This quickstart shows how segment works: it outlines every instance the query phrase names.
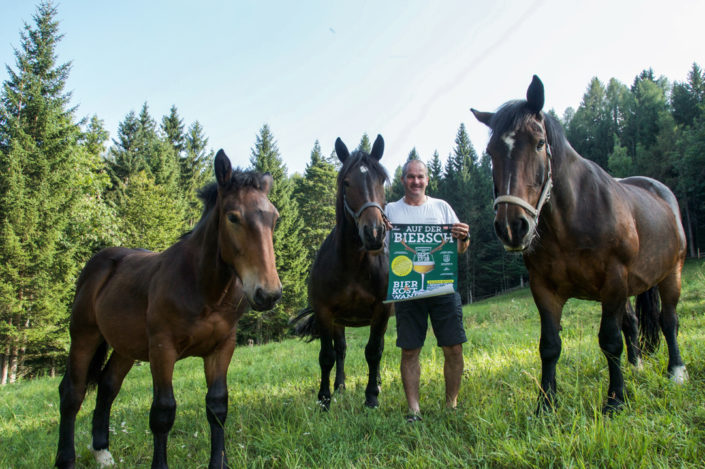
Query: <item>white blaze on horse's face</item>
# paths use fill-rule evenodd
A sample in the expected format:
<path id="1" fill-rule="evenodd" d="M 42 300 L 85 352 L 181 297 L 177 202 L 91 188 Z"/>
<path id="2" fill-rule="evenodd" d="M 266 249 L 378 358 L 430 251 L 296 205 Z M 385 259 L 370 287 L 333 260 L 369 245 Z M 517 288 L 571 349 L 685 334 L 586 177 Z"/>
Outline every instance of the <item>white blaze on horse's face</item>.
<path id="1" fill-rule="evenodd" d="M 504 134 L 501 138 L 502 140 L 507 146 L 508 147 L 507 158 L 511 158 L 511 154 L 513 150 L 515 143 L 515 133 L 516 132 L 512 131 Z"/>
<path id="2" fill-rule="evenodd" d="M 362 165 L 362 167 L 361 165 L 359 169 L 360 171 L 360 172 L 364 174 L 368 172 L 368 168 L 366 166 Z"/>

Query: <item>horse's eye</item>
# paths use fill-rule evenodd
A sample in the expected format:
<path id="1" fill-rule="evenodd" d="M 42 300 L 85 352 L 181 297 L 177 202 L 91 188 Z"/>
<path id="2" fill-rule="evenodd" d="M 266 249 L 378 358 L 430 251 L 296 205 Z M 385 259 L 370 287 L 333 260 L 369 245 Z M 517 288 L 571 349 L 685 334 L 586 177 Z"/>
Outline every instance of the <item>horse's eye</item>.
<path id="1" fill-rule="evenodd" d="M 545 140 L 541 139 L 540 139 L 537 146 L 537 150 L 539 151 L 544 148 L 545 144 Z"/>
<path id="2" fill-rule="evenodd" d="M 230 212 L 227 216 L 228 220 L 232 223 L 235 224 L 239 224 L 240 222 L 240 218 L 237 214 L 231 213 Z"/>

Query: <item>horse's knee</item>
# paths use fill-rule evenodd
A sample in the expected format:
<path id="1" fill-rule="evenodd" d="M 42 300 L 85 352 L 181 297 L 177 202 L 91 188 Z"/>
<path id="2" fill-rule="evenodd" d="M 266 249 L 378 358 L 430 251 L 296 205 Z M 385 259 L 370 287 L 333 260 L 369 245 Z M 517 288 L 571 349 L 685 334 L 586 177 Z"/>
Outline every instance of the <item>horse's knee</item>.
<path id="1" fill-rule="evenodd" d="M 560 356 L 562 347 L 560 337 L 555 340 L 546 340 L 542 338 L 540 341 L 539 350 L 542 361 L 556 361 Z"/>
<path id="2" fill-rule="evenodd" d="M 150 411 L 150 428 L 154 434 L 169 432 L 175 420 L 176 402 L 173 395 L 165 396 L 159 396 L 159 395 L 154 398 Z"/>
<path id="3" fill-rule="evenodd" d="M 380 362 L 383 352 L 383 347 L 376 344 L 368 344 L 365 349 L 365 356 L 368 363 L 373 362 L 371 363 Z"/>
<path id="4" fill-rule="evenodd" d="M 335 362 L 335 352 L 332 348 L 328 349 L 322 348 L 319 354 L 319 362 L 320 366 L 324 369 L 330 370 L 333 366 Z"/>
<path id="5" fill-rule="evenodd" d="M 599 344 L 604 353 L 613 356 L 617 357 L 621 356 L 623 349 L 623 343 L 621 335 L 618 331 L 605 331 L 601 330 L 598 335 Z"/>
<path id="6" fill-rule="evenodd" d="M 207 416 L 209 423 L 222 425 L 225 421 L 227 417 L 228 407 L 228 391 L 223 387 L 219 387 L 216 389 L 210 389 L 206 396 L 206 404 Z"/>

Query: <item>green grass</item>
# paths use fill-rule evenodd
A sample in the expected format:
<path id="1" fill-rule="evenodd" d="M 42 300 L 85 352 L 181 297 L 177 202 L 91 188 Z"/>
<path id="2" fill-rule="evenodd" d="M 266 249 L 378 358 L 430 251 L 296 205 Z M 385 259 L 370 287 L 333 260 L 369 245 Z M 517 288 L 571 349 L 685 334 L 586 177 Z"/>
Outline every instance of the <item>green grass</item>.
<path id="1" fill-rule="evenodd" d="M 705 451 L 705 263 L 689 262 L 685 269 L 682 299 L 679 309 L 681 324 L 679 340 L 691 380 L 683 386 L 674 385 L 666 377 L 666 346 L 647 359 L 641 372 L 624 365 L 626 385 L 630 398 L 628 407 L 612 418 L 604 418 L 600 412 L 606 396 L 607 365 L 597 343 L 600 308 L 597 303 L 570 300 L 563 315 L 563 351 L 557 368 L 558 392 L 556 413 L 534 417 L 540 376 L 538 314 L 527 289 L 465 307 L 465 320 L 468 342 L 464 348 L 466 368 L 457 411 L 444 410 L 442 356 L 431 334 L 423 351 L 421 393 L 424 421 L 410 426 L 404 421 L 405 401 L 399 377 L 399 351 L 395 346 L 394 320 L 390 321 L 382 367 L 383 387 L 378 410 L 363 408 L 367 372 L 363 350 L 368 329 L 348 329 L 347 391 L 335 395 L 330 412 L 322 413 L 315 402 L 319 378 L 317 342 L 308 344 L 295 339 L 259 347 L 237 348 L 229 372 L 230 403 L 226 431 L 228 454 L 233 467 L 578 467 L 702 467 Z M 58 377 L 16 383 L 0 389 L 0 468 L 50 467 L 55 456 L 58 422 Z M 205 383 L 200 359 L 187 359 L 177 364 L 174 385 L 178 408 L 169 443 L 169 460 L 173 468 L 206 468 L 209 455 L 209 433 L 204 411 Z M 111 452 L 121 468 L 149 467 L 153 445 L 147 422 L 152 393 L 148 363 L 132 369 L 112 410 Z M 90 392 L 77 419 L 76 436 L 79 467 L 95 467 L 87 450 L 95 392 Z"/>

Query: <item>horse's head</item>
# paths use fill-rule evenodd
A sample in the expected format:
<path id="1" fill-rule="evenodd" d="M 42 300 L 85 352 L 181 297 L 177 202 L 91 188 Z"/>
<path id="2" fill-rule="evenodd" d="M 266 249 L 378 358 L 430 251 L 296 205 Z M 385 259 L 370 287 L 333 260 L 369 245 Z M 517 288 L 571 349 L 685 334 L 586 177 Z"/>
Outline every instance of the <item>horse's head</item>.
<path id="1" fill-rule="evenodd" d="M 384 150 L 384 140 L 378 134 L 370 154 L 360 151 L 356 151 L 351 155 L 342 140 L 338 138 L 335 143 L 335 148 L 338 158 L 343 164 L 338 176 L 337 224 L 341 224 L 345 218 L 349 218 L 355 225 L 360 239 L 365 250 L 375 253 L 382 252 L 386 231 L 384 210 L 385 198 L 384 185 L 388 178 L 386 172 L 379 162 Z"/>
<path id="2" fill-rule="evenodd" d="M 215 157 L 215 169 L 217 184 L 217 200 L 215 208 L 218 212 L 218 240 L 221 259 L 233 268 L 242 282 L 245 296 L 254 310 L 267 310 L 272 308 L 282 295 L 282 286 L 276 269 L 273 245 L 273 232 L 279 213 L 267 197 L 273 182 L 271 175 L 252 172 L 233 171 L 230 161 L 221 149 Z"/>
<path id="3" fill-rule="evenodd" d="M 476 118 L 492 129 L 487 151 L 492 160 L 495 197 L 494 206 L 496 212 L 494 223 L 496 233 L 508 251 L 522 251 L 528 248 L 535 237 L 539 215 L 544 205 L 548 200 L 552 186 L 550 132 L 547 132 L 547 117 L 542 111 L 544 103 L 544 89 L 542 83 L 535 74 L 528 89 L 526 101 L 511 101 L 502 106 L 496 113 L 482 112 L 471 109 Z"/>

